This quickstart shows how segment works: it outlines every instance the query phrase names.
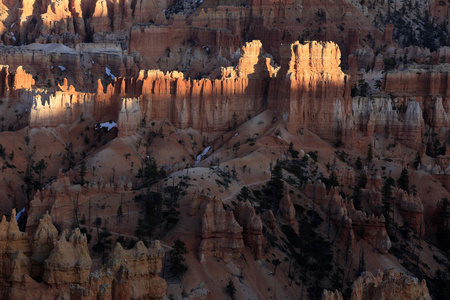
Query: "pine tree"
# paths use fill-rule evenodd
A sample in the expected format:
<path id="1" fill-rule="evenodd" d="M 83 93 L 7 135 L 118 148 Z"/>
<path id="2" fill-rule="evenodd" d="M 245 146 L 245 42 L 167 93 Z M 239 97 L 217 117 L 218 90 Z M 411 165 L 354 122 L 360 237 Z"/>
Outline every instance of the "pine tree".
<path id="1" fill-rule="evenodd" d="M 299 151 L 295 150 L 293 146 L 293 145 L 292 141 L 289 145 L 288 151 L 291 155 L 293 160 L 294 159 L 298 159 L 299 157 Z"/>
<path id="2" fill-rule="evenodd" d="M 450 250 L 450 227 L 449 229 L 450 223 L 450 202 L 447 198 L 443 198 L 437 203 L 438 208 L 437 225 L 437 229 L 436 233 L 438 241 L 442 249 L 446 251 Z"/>
<path id="3" fill-rule="evenodd" d="M 371 142 L 368 146 L 367 155 L 367 160 L 368 162 L 372 162 L 373 156 L 373 150 Z"/>
<path id="4" fill-rule="evenodd" d="M 277 162 L 271 174 L 271 178 L 269 182 L 269 185 L 275 198 L 279 200 L 283 198 L 284 192 L 284 185 L 283 178 L 282 167 L 279 161 L 277 159 Z"/>
<path id="5" fill-rule="evenodd" d="M 331 187 L 335 187 L 339 186 L 339 182 L 336 174 L 334 171 L 332 171 L 329 178 L 329 186 Z"/>
<path id="6" fill-rule="evenodd" d="M 417 169 L 419 165 L 419 164 L 423 163 L 421 161 L 421 156 L 419 152 L 418 153 L 417 151 L 416 156 L 414 160 L 414 167 Z"/>
<path id="7" fill-rule="evenodd" d="M 397 182 L 399 188 L 403 189 L 404 190 L 409 193 L 409 181 L 408 170 L 405 168 L 403 168 L 400 176 Z"/>
<path id="8" fill-rule="evenodd" d="M 38 186 L 40 189 L 41 185 L 41 179 L 42 173 L 46 170 L 48 165 L 43 158 L 36 163 L 34 167 L 34 171 L 38 174 Z"/>
<path id="9" fill-rule="evenodd" d="M 117 214 L 116 213 L 117 217 L 118 225 L 120 225 L 123 217 L 123 214 L 122 205 L 121 205 L 118 207 Z"/>
<path id="10" fill-rule="evenodd" d="M 362 275 L 360 274 L 366 271 L 366 267 L 365 256 L 364 249 L 362 248 L 359 260 L 358 271 L 358 275 Z"/>
<path id="11" fill-rule="evenodd" d="M 386 179 L 385 183 L 382 189 L 382 212 L 385 218 L 385 223 L 387 230 L 390 225 L 392 221 L 391 217 L 392 207 L 391 200 L 392 202 L 392 186 L 393 186 L 395 182 L 393 178 L 389 177 L 390 178 Z"/>
<path id="12" fill-rule="evenodd" d="M 281 263 L 282 262 L 278 259 L 272 259 L 272 264 L 275 266 L 273 275 L 274 275 L 275 277 L 277 268 Z"/>
<path id="13" fill-rule="evenodd" d="M 103 227 L 97 238 L 97 242 L 92 248 L 95 252 L 103 254 L 102 255 L 102 263 L 104 264 L 112 245 L 112 241 L 109 237 L 113 235 L 110 232 L 107 228 Z"/>
<path id="14" fill-rule="evenodd" d="M 172 272 L 180 277 L 184 275 L 188 269 L 186 265 L 182 263 L 185 261 L 184 255 L 188 253 L 184 242 L 178 239 L 178 240 L 174 241 L 174 246 L 173 244 L 172 249 L 170 252 L 170 260 L 169 258 L 170 265 L 170 269 Z"/>
<path id="15" fill-rule="evenodd" d="M 234 283 L 230 277 L 227 287 L 226 285 L 226 292 L 233 300 L 236 292 L 236 289 Z"/>
<path id="16" fill-rule="evenodd" d="M 361 159 L 359 156 L 356 161 L 356 168 L 357 170 L 361 170 L 363 167 L 361 160 Z"/>
<path id="17" fill-rule="evenodd" d="M 85 184 L 85 176 L 87 172 L 86 164 L 84 160 L 81 162 L 80 169 L 80 184 L 83 185 Z"/>
<path id="18" fill-rule="evenodd" d="M 362 196 L 361 187 L 360 189 L 359 185 L 356 185 L 353 190 L 353 204 L 355 209 L 357 210 L 361 210 L 361 206 Z"/>

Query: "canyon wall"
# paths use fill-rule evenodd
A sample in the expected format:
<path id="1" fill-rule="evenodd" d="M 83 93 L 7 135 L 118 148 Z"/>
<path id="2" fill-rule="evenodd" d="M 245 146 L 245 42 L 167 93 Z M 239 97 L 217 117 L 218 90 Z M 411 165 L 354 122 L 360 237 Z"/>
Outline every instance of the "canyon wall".
<path id="1" fill-rule="evenodd" d="M 304 45 L 297 43 L 285 46 L 286 54 L 281 63 L 281 68 L 274 66 L 272 60 L 263 55 L 261 42 L 254 41 L 242 47 L 239 61 L 236 67 L 227 67 L 222 69 L 218 79 L 185 79 L 182 73 L 176 71 L 169 73 L 153 70 L 140 72 L 138 77 L 121 77 L 115 79 L 114 86 L 108 85 L 106 95 L 99 80 L 96 94 L 81 93 L 69 88 L 51 95 L 44 101 L 40 95 L 35 95 L 29 126 L 52 126 L 73 121 L 83 113 L 93 115 L 95 120 L 100 115 L 117 115 L 125 117 L 135 125 L 128 125 L 121 119 L 119 129 L 131 134 L 130 128 L 135 128 L 139 121 L 137 115 L 132 116 L 126 113 L 120 99 L 124 96 L 131 97 L 139 96 L 140 117 L 147 120 L 156 119 L 167 119 L 178 128 L 186 128 L 190 127 L 204 131 L 222 130 L 230 128 L 267 109 L 278 111 L 281 116 L 286 117 L 287 126 L 290 131 L 294 132 L 300 128 L 313 128 L 318 134 L 327 139 L 334 139 L 336 127 L 342 120 L 350 117 L 351 107 L 346 84 L 347 76 L 339 69 L 340 53 L 336 44 L 311 42 Z M 132 110 L 138 112 L 137 106 Z M 324 120 L 335 120 L 331 123 Z"/>
<path id="2" fill-rule="evenodd" d="M 97 80 L 95 92 L 80 92 L 65 79 L 55 88 L 34 88 L 35 80 L 20 67 L 12 75 L 7 67 L 2 68 L 0 90 L 5 97 L 19 98 L 27 103 L 29 114 L 29 123 L 31 127 L 57 126 L 61 124 L 70 124 L 83 117 L 90 116 L 98 123 L 104 118 L 115 120 L 119 123 L 119 136 L 132 135 L 141 122 L 156 119 L 165 119 L 178 128 L 192 128 L 207 132 L 230 129 L 267 109 L 275 111 L 285 122 L 287 128 L 292 134 L 303 128 L 309 129 L 328 141 L 362 147 L 366 147 L 375 134 L 390 133 L 403 144 L 419 151 L 423 151 L 426 125 L 432 126 L 442 138 L 450 124 L 450 117 L 447 113 L 449 87 L 446 73 L 439 69 L 423 76 L 412 72 L 387 72 L 382 86 L 395 98 L 380 94 L 375 97 L 350 97 L 350 78 L 340 70 L 340 49 L 335 43 L 311 42 L 282 45 L 280 66 L 276 65 L 271 57 L 265 53 L 261 41 L 249 42 L 239 50 L 240 56 L 235 67 L 226 66 L 211 74 L 209 78 L 196 79 L 186 78 L 183 73 L 176 71 L 164 73 L 158 70 L 137 71 L 137 65 L 131 61 L 127 64 L 133 67 L 126 74 L 136 73 L 136 76 L 114 77 L 114 80 Z M 123 62 L 120 58 L 117 70 L 122 69 Z"/>

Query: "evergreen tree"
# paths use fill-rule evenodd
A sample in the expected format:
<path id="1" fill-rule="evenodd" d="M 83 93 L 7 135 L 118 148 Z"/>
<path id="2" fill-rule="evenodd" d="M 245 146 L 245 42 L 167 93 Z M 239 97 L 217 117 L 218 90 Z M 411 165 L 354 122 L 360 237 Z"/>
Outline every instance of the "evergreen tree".
<path id="1" fill-rule="evenodd" d="M 237 196 L 238 200 L 241 201 L 247 201 L 245 200 L 249 199 L 250 195 L 250 191 L 247 186 L 245 186 L 241 188 L 240 192 Z"/>
<path id="2" fill-rule="evenodd" d="M 298 159 L 299 157 L 299 151 L 295 150 L 293 146 L 293 145 L 292 141 L 289 145 L 288 151 L 291 155 L 293 160 L 294 159 Z"/>
<path id="3" fill-rule="evenodd" d="M 269 182 L 269 185 L 275 198 L 279 200 L 283 197 L 284 193 L 284 185 L 283 178 L 282 167 L 279 161 L 277 159 L 277 162 L 271 174 L 271 178 Z"/>
<path id="4" fill-rule="evenodd" d="M 121 205 L 118 207 L 117 214 L 116 213 L 117 217 L 118 225 L 120 225 L 123 217 L 123 214 L 122 205 Z"/>
<path id="5" fill-rule="evenodd" d="M 102 263 L 104 264 L 105 262 L 112 245 L 112 241 L 109 237 L 113 235 L 110 232 L 107 228 L 103 227 L 99 235 L 98 234 L 97 242 L 92 248 L 95 252 L 103 254 L 102 255 Z"/>
<path id="6" fill-rule="evenodd" d="M 278 258 L 276 259 L 272 259 L 272 264 L 275 266 L 273 275 L 274 275 L 275 277 L 277 268 L 281 263 L 281 262 Z"/>
<path id="7" fill-rule="evenodd" d="M 367 155 L 367 160 L 369 163 L 372 162 L 373 156 L 373 150 L 371 142 L 368 146 Z"/>
<path id="8" fill-rule="evenodd" d="M 366 185 L 368 180 L 366 174 L 362 173 L 360 176 L 359 181 L 359 185 L 361 188 L 365 188 Z"/>
<path id="9" fill-rule="evenodd" d="M 359 156 L 356 161 L 356 168 L 357 170 L 361 170 L 363 167 L 363 163 L 362 165 L 361 159 Z"/>
<path id="10" fill-rule="evenodd" d="M 172 249 L 170 252 L 170 260 L 169 258 L 170 266 L 170 270 L 176 275 L 180 277 L 184 275 L 188 269 L 186 265 L 182 263 L 185 261 L 184 255 L 188 253 L 184 242 L 178 239 L 178 240 L 174 241 L 174 246 L 173 244 Z"/>
<path id="11" fill-rule="evenodd" d="M 48 164 L 46 163 L 44 159 L 40 159 L 34 166 L 34 170 L 38 176 L 38 188 L 41 188 L 41 178 L 42 174 L 47 168 Z"/>
<path id="12" fill-rule="evenodd" d="M 79 171 L 80 177 L 80 184 L 83 185 L 85 184 L 85 176 L 87 172 L 86 164 L 84 160 L 81 162 L 80 169 L 80 173 Z"/>
<path id="13" fill-rule="evenodd" d="M 355 209 L 357 210 L 361 210 L 362 195 L 361 188 L 360 189 L 359 185 L 356 185 L 353 190 L 353 204 Z"/>
<path id="14" fill-rule="evenodd" d="M 436 233 L 439 244 L 444 251 L 450 251 L 450 230 L 449 226 L 450 222 L 450 201 L 446 198 L 442 198 L 438 203 L 437 229 Z"/>
<path id="15" fill-rule="evenodd" d="M 419 165 L 419 164 L 423 163 L 421 161 L 421 156 L 419 152 L 417 152 L 414 160 L 414 167 L 417 169 Z"/>
<path id="16" fill-rule="evenodd" d="M 234 299 L 236 291 L 236 289 L 234 283 L 230 277 L 227 287 L 226 285 L 226 293 L 233 299 Z"/>
<path id="17" fill-rule="evenodd" d="M 366 271 L 366 266 L 365 257 L 364 248 L 362 248 L 359 260 L 358 271 L 358 275 L 362 275 L 360 274 Z"/>
<path id="18" fill-rule="evenodd" d="M 408 170 L 405 168 L 403 168 L 400 176 L 397 182 L 399 188 L 403 189 L 404 190 L 409 193 L 409 181 Z"/>
<path id="19" fill-rule="evenodd" d="M 329 186 L 332 187 L 337 187 L 339 186 L 339 182 L 336 174 L 334 171 L 332 171 L 329 178 Z"/>
<path id="20" fill-rule="evenodd" d="M 391 203 L 393 198 L 392 195 L 392 186 L 393 186 L 395 182 L 393 178 L 389 177 L 385 182 L 382 189 L 382 212 L 386 220 L 385 223 L 387 230 L 388 228 L 392 222 L 391 215 L 392 209 L 392 205 Z"/>

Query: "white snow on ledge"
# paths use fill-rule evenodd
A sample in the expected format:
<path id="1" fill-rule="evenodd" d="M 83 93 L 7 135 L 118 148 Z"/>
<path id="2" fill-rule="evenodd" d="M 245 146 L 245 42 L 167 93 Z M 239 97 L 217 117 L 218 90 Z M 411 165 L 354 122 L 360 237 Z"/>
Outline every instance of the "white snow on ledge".
<path id="1" fill-rule="evenodd" d="M 204 149 L 204 150 L 201 154 L 197 156 L 197 158 L 195 162 L 195 165 L 199 163 L 202 159 L 208 152 L 211 147 L 212 146 L 208 146 L 208 147 Z"/>
<path id="2" fill-rule="evenodd" d="M 107 75 L 111 77 L 112 80 L 115 80 L 115 76 L 112 74 L 111 70 L 107 67 L 105 67 L 105 71 Z"/>
<path id="3" fill-rule="evenodd" d="M 61 71 L 65 71 L 66 69 L 66 68 L 62 66 L 58 66 L 58 69 L 59 67 Z"/>
<path id="4" fill-rule="evenodd" d="M 118 127 L 116 122 L 112 121 L 113 122 L 108 122 L 100 123 L 100 128 L 107 128 L 107 132 L 108 131 L 115 127 Z"/>

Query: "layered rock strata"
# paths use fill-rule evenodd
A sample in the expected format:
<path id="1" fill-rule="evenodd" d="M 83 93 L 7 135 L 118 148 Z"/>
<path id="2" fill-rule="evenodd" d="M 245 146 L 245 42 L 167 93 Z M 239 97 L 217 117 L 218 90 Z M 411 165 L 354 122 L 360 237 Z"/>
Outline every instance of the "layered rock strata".
<path id="1" fill-rule="evenodd" d="M 97 181 L 82 186 L 79 184 L 72 184 L 73 177 L 69 174 L 65 174 L 60 170 L 59 174 L 56 180 L 47 188 L 37 192 L 34 197 L 30 202 L 30 207 L 28 211 L 27 226 L 27 231 L 30 236 L 35 232 L 39 225 L 41 216 L 48 211 L 54 222 L 61 225 L 64 228 L 68 228 L 69 224 L 64 220 L 73 220 L 75 216 L 74 213 L 74 203 L 78 202 L 78 205 L 89 202 L 89 198 L 95 195 L 102 194 L 110 194 L 118 191 L 122 191 L 130 190 L 132 185 L 124 177 L 118 180 L 117 184 L 113 185 L 108 182 L 104 183 L 102 177 Z"/>
<path id="2" fill-rule="evenodd" d="M 403 73 L 386 73 L 384 88 L 396 95 L 393 102 L 390 97 L 380 95 L 372 99 L 361 97 L 350 98 L 350 78 L 340 70 L 340 51 L 336 44 L 313 42 L 302 44 L 298 42 L 281 46 L 280 68 L 276 66 L 271 58 L 263 51 L 261 41 L 249 42 L 239 50 L 240 56 L 236 67 L 224 67 L 209 78 L 195 79 L 185 78 L 183 73 L 175 71 L 167 73 L 157 70 L 137 71 L 136 66 L 132 61 L 126 63 L 133 71 L 121 72 L 109 69 L 110 74 L 136 74 L 136 76 L 114 77 L 113 83 L 107 85 L 98 80 L 95 93 L 79 92 L 66 81 L 56 89 L 30 89 L 34 83 L 33 78 L 19 67 L 13 77 L 4 69 L 5 85 L 1 89 L 4 95 L 16 90 L 20 91 L 20 98 L 26 102 L 29 110 L 29 123 L 30 127 L 54 126 L 73 123 L 82 116 L 92 116 L 95 122 L 100 122 L 105 117 L 119 122 L 119 136 L 132 135 L 143 120 L 163 119 L 182 129 L 191 127 L 203 131 L 225 130 L 235 123 L 239 124 L 267 109 L 275 110 L 282 118 L 291 134 L 306 127 L 330 142 L 348 144 L 360 149 L 373 141 L 374 134 L 391 134 L 403 144 L 422 152 L 424 145 L 424 134 L 426 125 L 432 126 L 442 139 L 450 125 L 450 117 L 446 112 L 448 90 L 445 74 L 438 69 L 424 79 L 416 78 L 416 72 L 410 78 Z M 410 91 L 407 82 L 420 83 Z M 117 70 L 128 70 L 120 60 Z M 417 96 L 414 100 L 404 95 L 410 92 Z M 342 180 L 351 180 L 352 175 L 348 174 Z M 421 91 L 420 86 L 434 86 Z M 387 81 L 388 76 L 395 86 Z M 74 73 L 81 74 L 81 69 Z"/>
<path id="3" fill-rule="evenodd" d="M 411 299 L 418 299 L 431 300 L 431 298 L 425 280 L 419 281 L 418 279 L 398 272 L 394 269 L 386 270 L 383 273 L 379 271 L 376 276 L 369 272 L 364 273 L 353 283 L 352 288 L 351 300 L 364 300 L 387 299 L 400 299 L 404 300 Z M 332 292 L 325 290 L 322 296 L 322 300 L 338 300 L 343 299 L 342 295 L 339 291 Z"/>
<path id="4" fill-rule="evenodd" d="M 242 235 L 243 229 L 235 219 L 233 212 L 224 210 L 222 201 L 214 198 L 211 198 L 207 204 L 202 219 L 202 239 L 198 253 L 200 261 L 205 262 L 208 257 L 214 257 L 222 259 L 224 262 L 228 263 L 240 257 L 244 247 L 244 243 Z"/>
<path id="5" fill-rule="evenodd" d="M 369 216 L 365 213 L 354 209 L 353 202 L 344 200 L 339 194 L 337 189 L 332 188 L 327 195 L 325 185 L 321 182 L 313 184 L 309 181 L 304 188 L 305 195 L 317 203 L 322 210 L 328 214 L 336 229 L 341 241 L 351 246 L 355 244 L 355 239 L 356 235 L 370 243 L 376 249 L 382 253 L 387 253 L 392 244 L 385 228 L 385 221 L 383 216 L 377 217 L 375 215 Z"/>
<path id="6" fill-rule="evenodd" d="M 162 260 L 165 254 L 159 241 L 154 241 L 148 249 L 142 242 L 138 242 L 133 249 L 125 250 L 119 243 L 115 246 L 109 261 L 101 270 L 91 273 L 92 261 L 88 249 L 86 236 L 76 229 L 70 233 L 65 230 L 58 238 L 58 232 L 52 222 L 50 215 L 46 213 L 41 219 L 33 237 L 31 250 L 26 233 L 19 231 L 17 224 L 15 211 L 13 210 L 10 222 L 6 221 L 4 216 L 0 226 L 0 244 L 4 247 L 0 250 L 1 282 L 0 295 L 2 299 L 82 299 L 86 300 L 103 299 L 153 299 L 158 300 L 164 297 L 167 285 L 165 281 L 158 276 L 162 268 Z"/>
<path id="7" fill-rule="evenodd" d="M 263 248 L 265 245 L 265 241 L 262 230 L 263 228 L 261 217 L 256 215 L 255 210 L 251 203 L 247 199 L 247 201 L 239 203 L 235 210 L 235 216 L 236 220 L 243 228 L 243 236 L 245 244 L 250 246 L 251 249 L 257 259 L 261 259 L 263 254 Z"/>

